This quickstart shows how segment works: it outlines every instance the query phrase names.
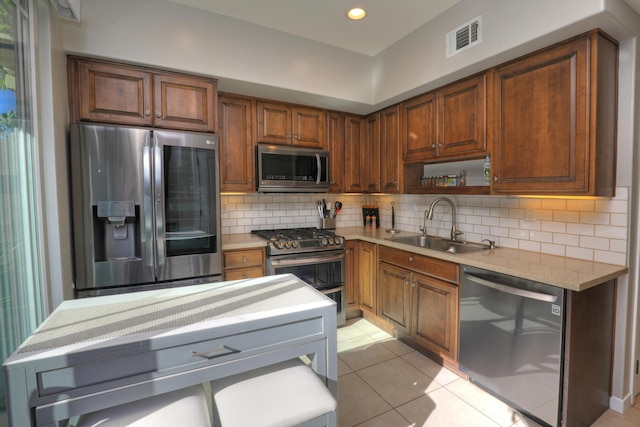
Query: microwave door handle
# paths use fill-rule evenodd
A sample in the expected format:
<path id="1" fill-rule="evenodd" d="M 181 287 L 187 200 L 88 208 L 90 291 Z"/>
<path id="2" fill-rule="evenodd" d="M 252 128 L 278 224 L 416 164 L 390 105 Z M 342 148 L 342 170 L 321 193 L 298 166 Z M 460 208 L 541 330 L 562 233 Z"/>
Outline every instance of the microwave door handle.
<path id="1" fill-rule="evenodd" d="M 471 281 L 480 285 L 491 288 L 498 291 L 506 293 L 525 298 L 533 299 L 541 301 L 554 303 L 557 300 L 557 296 L 543 293 L 516 288 L 484 279 L 468 273 L 464 276 Z"/>
<path id="2" fill-rule="evenodd" d="M 153 226 L 153 203 L 151 166 L 150 147 L 144 145 L 142 154 L 143 170 L 143 231 L 144 259 L 145 265 L 153 267 L 154 263 L 154 249 Z"/>
<path id="3" fill-rule="evenodd" d="M 317 164 L 317 176 L 316 185 L 318 185 L 320 184 L 321 176 L 321 159 L 319 153 L 315 153 Z"/>
<path id="4" fill-rule="evenodd" d="M 163 166 L 162 159 L 162 147 L 159 147 L 154 144 L 154 178 L 155 190 L 154 194 L 155 200 L 155 224 L 157 259 L 157 266 L 164 265 L 166 253 L 165 250 L 164 207 L 163 200 L 164 195 L 162 183 L 162 170 Z"/>

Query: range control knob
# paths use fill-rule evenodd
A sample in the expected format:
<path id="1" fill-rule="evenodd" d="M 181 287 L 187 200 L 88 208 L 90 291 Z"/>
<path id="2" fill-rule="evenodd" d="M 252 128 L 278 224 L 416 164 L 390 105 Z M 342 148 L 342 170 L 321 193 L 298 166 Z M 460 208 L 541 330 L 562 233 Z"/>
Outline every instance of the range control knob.
<path id="1" fill-rule="evenodd" d="M 284 246 L 283 242 L 279 241 L 278 241 L 274 243 L 275 245 L 278 249 L 282 249 Z"/>
<path id="2" fill-rule="evenodd" d="M 326 246 L 328 243 L 327 238 L 323 237 L 322 239 L 321 237 L 320 243 L 324 246 Z"/>
<path id="3" fill-rule="evenodd" d="M 284 243 L 285 248 L 289 249 L 290 247 L 291 249 L 291 242 L 288 241 Z"/>
<path id="4" fill-rule="evenodd" d="M 294 248 L 298 248 L 299 246 L 299 242 L 296 240 L 295 239 L 292 243 L 292 247 Z"/>
<path id="5" fill-rule="evenodd" d="M 344 238 L 342 236 L 339 236 L 335 237 L 335 242 L 337 245 L 341 245 L 344 244 Z"/>
<path id="6" fill-rule="evenodd" d="M 328 240 L 329 244 L 332 245 L 334 244 L 334 239 L 333 237 L 329 237 Z"/>

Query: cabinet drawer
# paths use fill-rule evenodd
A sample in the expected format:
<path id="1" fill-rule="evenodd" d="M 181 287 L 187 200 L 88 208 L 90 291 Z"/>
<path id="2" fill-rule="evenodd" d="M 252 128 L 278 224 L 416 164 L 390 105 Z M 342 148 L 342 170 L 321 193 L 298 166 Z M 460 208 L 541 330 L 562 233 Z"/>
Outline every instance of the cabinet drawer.
<path id="1" fill-rule="evenodd" d="M 262 267 L 265 262 L 264 248 L 234 251 L 224 251 L 224 269 L 231 269 L 242 268 L 259 266 Z"/>
<path id="2" fill-rule="evenodd" d="M 244 268 L 230 270 L 224 271 L 224 280 L 239 280 L 243 279 L 256 278 L 264 276 L 264 270 L 261 265 L 256 267 Z"/>
<path id="3" fill-rule="evenodd" d="M 409 252 L 381 246 L 379 248 L 379 260 L 406 268 L 410 270 L 451 282 L 455 283 L 459 283 L 459 265 L 457 264 L 442 260 Z"/>

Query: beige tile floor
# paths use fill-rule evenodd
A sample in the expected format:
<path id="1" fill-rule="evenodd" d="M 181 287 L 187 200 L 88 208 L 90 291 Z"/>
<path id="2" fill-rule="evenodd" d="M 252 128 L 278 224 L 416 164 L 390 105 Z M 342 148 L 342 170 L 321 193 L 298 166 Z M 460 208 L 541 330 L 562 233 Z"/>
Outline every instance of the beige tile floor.
<path id="1" fill-rule="evenodd" d="M 429 359 L 363 319 L 352 319 L 345 326 L 338 329 L 338 426 L 343 427 L 446 427 L 469 426 L 534 427 L 539 425 L 479 388 Z M 640 426 L 640 404 L 621 415 L 609 409 L 594 425 L 598 427 L 623 427 Z"/>

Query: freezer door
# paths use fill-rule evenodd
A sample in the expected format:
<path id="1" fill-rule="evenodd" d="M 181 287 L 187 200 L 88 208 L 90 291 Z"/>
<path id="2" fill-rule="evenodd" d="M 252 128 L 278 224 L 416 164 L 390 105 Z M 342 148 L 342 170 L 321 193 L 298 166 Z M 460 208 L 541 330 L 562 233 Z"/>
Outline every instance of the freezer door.
<path id="1" fill-rule="evenodd" d="M 71 127 L 71 140 L 70 147 L 75 264 L 75 285 L 77 290 L 84 290 L 155 282 L 155 273 L 153 262 L 152 219 L 149 214 L 144 190 L 143 169 L 150 142 L 150 131 L 143 129 L 74 123 Z"/>
<path id="2" fill-rule="evenodd" d="M 154 184 L 155 232 L 157 244 L 157 277 L 159 281 L 164 281 L 220 275 L 222 271 L 221 240 L 220 235 L 220 209 L 218 139 L 216 135 L 184 132 L 162 131 L 154 131 L 154 167 L 153 180 Z"/>

